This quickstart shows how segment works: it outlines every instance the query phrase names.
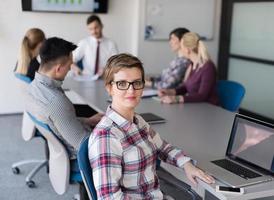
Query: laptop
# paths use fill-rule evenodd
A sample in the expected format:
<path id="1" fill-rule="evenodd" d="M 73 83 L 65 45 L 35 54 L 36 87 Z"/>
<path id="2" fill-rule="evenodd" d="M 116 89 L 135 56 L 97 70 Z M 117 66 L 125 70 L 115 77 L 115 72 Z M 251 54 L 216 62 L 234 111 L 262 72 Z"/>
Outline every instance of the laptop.
<path id="1" fill-rule="evenodd" d="M 220 181 L 233 187 L 242 187 L 263 182 L 274 180 L 274 125 L 255 119 L 237 114 L 234 120 L 228 145 L 225 158 L 215 160 L 202 164 L 201 167 L 203 169 Z"/>

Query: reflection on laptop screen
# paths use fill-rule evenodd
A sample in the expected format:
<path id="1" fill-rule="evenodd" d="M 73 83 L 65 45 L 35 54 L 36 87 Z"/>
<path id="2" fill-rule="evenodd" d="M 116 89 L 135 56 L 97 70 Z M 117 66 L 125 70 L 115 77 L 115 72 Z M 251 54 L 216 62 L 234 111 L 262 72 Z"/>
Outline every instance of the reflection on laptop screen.
<path id="1" fill-rule="evenodd" d="M 274 172 L 274 129 L 270 127 L 241 118 L 237 118 L 234 125 L 235 125 L 233 130 L 234 134 L 232 140 L 230 144 L 230 148 L 228 154 L 229 154 L 242 159 L 256 165 L 269 171 Z"/>

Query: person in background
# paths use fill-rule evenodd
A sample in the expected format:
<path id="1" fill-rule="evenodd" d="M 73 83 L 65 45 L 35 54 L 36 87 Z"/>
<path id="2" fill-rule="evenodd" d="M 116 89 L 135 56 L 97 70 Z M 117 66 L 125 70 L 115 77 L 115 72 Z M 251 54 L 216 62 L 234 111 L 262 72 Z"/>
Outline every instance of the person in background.
<path id="1" fill-rule="evenodd" d="M 189 32 L 189 30 L 185 28 L 177 28 L 173 30 L 172 30 L 169 35 L 169 42 L 171 49 L 175 54 L 176 52 L 176 57 L 171 61 L 169 67 L 163 70 L 160 77 L 149 77 L 146 81 L 146 86 L 152 86 L 153 88 L 162 89 L 168 89 L 175 88 L 181 83 L 184 78 L 184 77 L 186 70 L 190 63 L 190 61 L 184 57 L 182 52 L 181 50 L 180 43 L 181 39 L 185 33 Z"/>
<path id="2" fill-rule="evenodd" d="M 45 35 L 43 31 L 41 29 L 37 28 L 30 28 L 26 33 L 21 43 L 21 44 L 18 61 L 16 65 L 15 72 L 26 76 L 33 80 L 35 75 L 35 72 L 38 71 L 40 64 L 37 59 L 42 43 L 45 39 Z"/>
<path id="3" fill-rule="evenodd" d="M 83 39 L 79 42 L 78 47 L 73 53 L 73 61 L 74 63 L 72 67 L 74 72 L 77 74 L 98 75 L 102 75 L 104 67 L 107 61 L 107 59 L 113 55 L 118 53 L 116 45 L 113 41 L 103 36 L 103 25 L 99 17 L 95 15 L 90 15 L 87 20 L 87 26 L 90 36 Z M 80 60 L 82 63 L 82 70 L 77 64 Z"/>
<path id="4" fill-rule="evenodd" d="M 183 151 L 169 144 L 160 137 L 141 116 L 135 113 L 135 107 L 139 104 L 145 84 L 144 75 L 144 70 L 141 62 L 138 58 L 128 54 L 117 54 L 108 59 L 104 73 L 105 88 L 112 98 L 112 103 L 107 109 L 106 114 L 97 125 L 93 131 L 89 139 L 88 151 L 91 168 L 93 169 L 93 177 L 98 199 L 163 199 L 163 195 L 160 189 L 159 182 L 156 172 L 156 161 L 158 158 L 165 162 L 184 169 L 187 176 L 192 183 L 196 184 L 196 178 L 199 178 L 208 183 L 213 183 L 214 179 L 193 165 L 191 158 L 186 155 Z"/>
<path id="5" fill-rule="evenodd" d="M 33 115 L 38 120 L 48 125 L 67 149 L 70 160 L 70 171 L 79 172 L 79 170 L 76 158 L 81 141 L 91 134 L 92 128 L 100 121 L 102 114 L 96 114 L 90 117 L 82 118 L 77 118 L 74 107 L 72 103 L 65 94 L 63 89 L 61 87 L 64 79 L 71 67 L 72 61 L 72 52 L 77 46 L 72 43 L 57 37 L 53 37 L 44 41 L 41 47 L 40 52 L 41 64 L 38 71 L 35 76 L 28 89 L 26 105 L 26 111 Z M 88 199 L 86 191 L 82 183 L 80 186 L 80 199 Z"/>
<path id="6" fill-rule="evenodd" d="M 204 43 L 202 42 L 197 34 L 192 32 L 189 32 L 184 35 L 181 41 L 181 46 L 184 56 L 192 62 L 186 73 L 186 77 L 184 83 L 175 89 L 162 89 L 158 91 L 159 97 L 160 95 L 162 103 L 176 103 L 199 102 L 208 102 L 216 105 L 218 104 L 218 100 L 216 88 L 216 78 L 217 74 L 215 65 L 211 60 L 208 53 Z"/>
<path id="7" fill-rule="evenodd" d="M 49 125 L 49 126 L 60 140 L 65 144 L 68 150 L 70 158 L 76 158 L 78 148 L 82 140 L 90 134 L 92 130 L 91 127 L 94 127 L 101 118 L 100 113 L 88 118 L 77 118 L 76 116 L 74 107 L 72 103 L 65 94 L 61 86 L 66 75 L 70 69 L 72 62 L 72 51 L 77 47 L 72 43 L 57 37 L 46 39 L 42 45 L 40 50 L 41 64 L 37 73 L 36 71 L 35 77 L 28 89 L 26 105 L 26 110 L 39 120 Z"/>

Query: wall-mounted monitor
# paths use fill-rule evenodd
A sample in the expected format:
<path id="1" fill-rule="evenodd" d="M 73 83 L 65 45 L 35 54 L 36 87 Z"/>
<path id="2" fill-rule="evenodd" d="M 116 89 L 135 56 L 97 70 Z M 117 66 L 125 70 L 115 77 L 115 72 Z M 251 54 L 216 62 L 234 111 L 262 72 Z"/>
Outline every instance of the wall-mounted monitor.
<path id="1" fill-rule="evenodd" d="M 60 12 L 79 13 L 105 13 L 107 12 L 108 4 L 108 0 L 22 0 L 22 10 L 25 11 L 46 12 Z"/>

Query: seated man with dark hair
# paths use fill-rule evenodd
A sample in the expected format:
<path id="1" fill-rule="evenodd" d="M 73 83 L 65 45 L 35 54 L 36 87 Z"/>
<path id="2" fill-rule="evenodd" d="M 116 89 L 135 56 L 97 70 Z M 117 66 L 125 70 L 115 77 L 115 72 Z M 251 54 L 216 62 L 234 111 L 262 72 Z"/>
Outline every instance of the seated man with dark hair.
<path id="1" fill-rule="evenodd" d="M 76 154 L 82 140 L 82 139 L 91 134 L 91 126 L 95 126 L 102 116 L 101 114 L 97 114 L 91 117 L 78 119 L 76 116 L 74 107 L 72 103 L 67 97 L 61 87 L 63 81 L 72 63 L 72 52 L 77 46 L 72 43 L 59 38 L 54 37 L 46 40 L 43 44 L 40 51 L 41 65 L 38 72 L 35 73 L 35 78 L 28 89 L 26 110 L 36 117 L 39 120 L 49 125 L 49 126 L 57 136 L 66 146 L 69 151 L 70 158 L 76 158 Z"/>

